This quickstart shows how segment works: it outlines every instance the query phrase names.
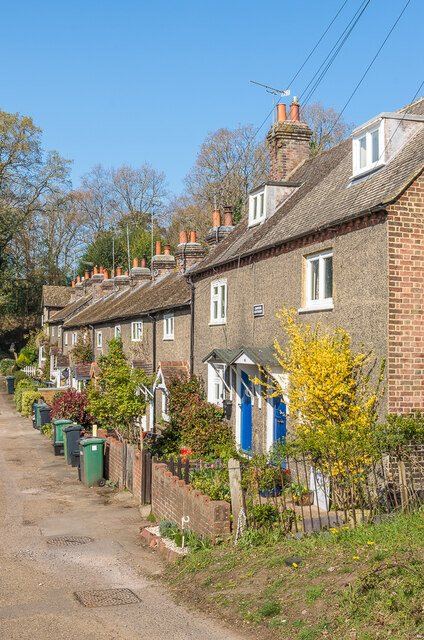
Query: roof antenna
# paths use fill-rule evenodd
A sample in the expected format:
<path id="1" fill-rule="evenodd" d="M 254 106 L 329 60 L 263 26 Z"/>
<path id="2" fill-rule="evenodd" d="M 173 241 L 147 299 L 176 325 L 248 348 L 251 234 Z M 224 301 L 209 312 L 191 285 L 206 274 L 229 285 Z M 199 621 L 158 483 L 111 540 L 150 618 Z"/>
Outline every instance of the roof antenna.
<path id="1" fill-rule="evenodd" d="M 289 96 L 290 94 L 290 90 L 280 90 L 261 83 L 254 81 L 251 80 L 250 82 L 260 86 L 264 87 L 268 93 L 272 94 L 273 98 L 273 107 L 272 111 L 273 115 L 273 126 L 275 122 L 275 98 L 278 94 L 279 97 L 278 102 L 280 101 L 280 98 Z"/>

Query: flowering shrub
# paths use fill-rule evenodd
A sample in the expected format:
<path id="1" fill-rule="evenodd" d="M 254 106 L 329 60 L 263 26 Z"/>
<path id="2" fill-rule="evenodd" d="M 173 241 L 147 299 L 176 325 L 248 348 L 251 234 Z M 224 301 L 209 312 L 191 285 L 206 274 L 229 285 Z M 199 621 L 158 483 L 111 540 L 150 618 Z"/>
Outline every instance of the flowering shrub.
<path id="1" fill-rule="evenodd" d="M 84 427 L 88 427 L 93 423 L 94 419 L 89 411 L 88 400 L 88 395 L 86 391 L 79 392 L 73 389 L 69 389 L 68 391 L 53 400 L 51 414 L 51 418 L 65 418 L 76 422 Z"/>
<path id="2" fill-rule="evenodd" d="M 26 417 L 30 417 L 32 413 L 32 405 L 34 401 L 39 400 L 41 393 L 37 391 L 29 389 L 24 389 L 22 395 L 22 415 Z"/>
<path id="3" fill-rule="evenodd" d="M 200 490 L 205 495 L 209 496 L 211 500 L 226 500 L 231 502 L 231 495 L 229 481 L 229 474 L 228 469 L 226 466 L 225 468 L 217 469 L 212 468 L 192 471 L 190 475 L 190 486 L 195 490 Z"/>
<path id="4" fill-rule="evenodd" d="M 224 448 L 228 449 L 235 444 L 230 427 L 224 422 L 222 409 L 206 401 L 202 382 L 195 376 L 181 376 L 173 379 L 169 385 L 169 401 L 168 410 L 171 420 L 170 428 L 176 436 L 176 440 L 191 448 L 195 455 L 203 457 L 219 457 Z"/>

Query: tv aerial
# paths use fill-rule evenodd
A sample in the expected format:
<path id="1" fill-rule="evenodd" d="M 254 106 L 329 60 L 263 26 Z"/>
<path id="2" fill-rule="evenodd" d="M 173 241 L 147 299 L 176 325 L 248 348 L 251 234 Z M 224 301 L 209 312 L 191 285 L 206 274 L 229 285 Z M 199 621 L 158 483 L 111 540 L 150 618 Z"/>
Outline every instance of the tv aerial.
<path id="1" fill-rule="evenodd" d="M 261 86 L 265 88 L 268 94 L 269 92 L 273 97 L 273 107 L 272 111 L 273 115 L 273 124 L 275 121 L 275 97 L 279 95 L 279 99 L 283 97 L 286 97 L 290 95 L 290 90 L 283 90 L 277 89 L 261 83 L 254 81 L 251 80 L 250 82 L 259 86 Z"/>

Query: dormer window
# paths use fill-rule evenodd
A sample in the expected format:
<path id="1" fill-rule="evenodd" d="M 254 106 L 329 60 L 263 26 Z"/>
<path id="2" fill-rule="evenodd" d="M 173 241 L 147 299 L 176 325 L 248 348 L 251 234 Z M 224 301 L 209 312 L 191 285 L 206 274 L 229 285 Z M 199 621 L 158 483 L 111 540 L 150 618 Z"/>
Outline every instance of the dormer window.
<path id="1" fill-rule="evenodd" d="M 253 226 L 262 222 L 266 217 L 266 209 L 265 192 L 265 188 L 260 191 L 249 196 L 249 226 Z"/>
<path id="2" fill-rule="evenodd" d="M 359 129 L 353 139 L 353 177 L 357 177 L 370 172 L 380 167 L 385 163 L 384 152 L 384 143 L 383 120 L 376 125 L 372 126 L 367 129 Z"/>

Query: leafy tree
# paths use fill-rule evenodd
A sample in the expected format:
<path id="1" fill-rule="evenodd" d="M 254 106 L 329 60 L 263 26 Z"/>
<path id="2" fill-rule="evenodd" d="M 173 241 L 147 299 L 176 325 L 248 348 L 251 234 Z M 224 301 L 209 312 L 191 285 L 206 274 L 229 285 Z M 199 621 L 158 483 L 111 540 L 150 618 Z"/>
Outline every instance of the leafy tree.
<path id="1" fill-rule="evenodd" d="M 310 144 L 310 152 L 312 156 L 318 154 L 319 152 L 337 145 L 348 137 L 355 126 L 353 124 L 345 122 L 338 111 L 331 107 L 326 108 L 319 102 L 304 106 L 302 112 L 302 120 L 308 123 L 313 132 Z"/>
<path id="2" fill-rule="evenodd" d="M 89 330 L 85 328 L 79 332 L 77 342 L 73 349 L 71 350 L 72 356 L 72 360 L 77 363 L 92 363 L 92 345 L 91 341 L 92 339 Z"/>
<path id="3" fill-rule="evenodd" d="M 137 427 L 137 423 L 145 413 L 146 405 L 145 395 L 140 391 L 143 386 L 151 387 L 152 379 L 140 370 L 132 369 L 123 352 L 121 338 L 112 338 L 108 344 L 108 353 L 99 359 L 100 374 L 98 381 L 98 388 L 89 388 L 89 405 L 90 411 L 96 421 L 106 428 L 113 428 L 120 438 L 128 438 L 130 442 L 137 442 L 139 438 Z"/>

